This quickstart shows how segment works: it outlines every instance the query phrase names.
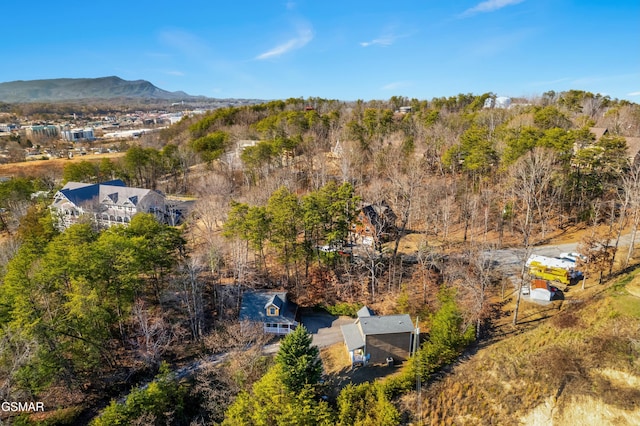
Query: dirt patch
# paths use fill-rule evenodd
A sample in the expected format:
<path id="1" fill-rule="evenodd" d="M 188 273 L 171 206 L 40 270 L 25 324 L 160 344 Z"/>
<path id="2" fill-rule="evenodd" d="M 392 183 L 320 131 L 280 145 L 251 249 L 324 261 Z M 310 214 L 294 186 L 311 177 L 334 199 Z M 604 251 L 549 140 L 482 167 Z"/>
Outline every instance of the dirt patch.
<path id="1" fill-rule="evenodd" d="M 551 397 L 521 418 L 522 424 L 534 426 L 543 426 L 554 424 L 563 425 L 640 425 L 640 409 L 630 411 L 606 404 L 599 400 L 591 397 L 583 397 L 569 398 L 572 400 L 564 403 L 561 411 L 556 405 L 556 398 Z"/>
<path id="2" fill-rule="evenodd" d="M 320 350 L 320 356 L 322 360 L 325 374 L 330 375 L 335 375 L 350 369 L 350 362 L 345 347 L 343 343 L 338 343 Z"/>
<path id="3" fill-rule="evenodd" d="M 622 387 L 627 387 L 636 389 L 640 389 L 640 377 L 622 371 L 616 370 L 609 368 L 604 368 L 606 369 L 595 370 L 595 372 L 603 376 L 612 382 L 617 386 Z"/>

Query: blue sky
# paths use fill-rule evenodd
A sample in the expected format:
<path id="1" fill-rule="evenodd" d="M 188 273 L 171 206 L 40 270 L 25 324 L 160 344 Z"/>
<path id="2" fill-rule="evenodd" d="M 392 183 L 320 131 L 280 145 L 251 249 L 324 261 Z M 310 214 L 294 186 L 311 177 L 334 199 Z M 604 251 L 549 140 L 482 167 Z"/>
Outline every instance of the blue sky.
<path id="1" fill-rule="evenodd" d="M 3 4 L 2 34 L 4 59 L 0 71 L 0 82 L 37 79 L 118 76 L 127 80 L 145 79 L 165 90 L 215 97 L 274 99 L 315 96 L 330 99 L 353 100 L 389 99 L 393 95 L 422 99 L 468 93 L 492 92 L 502 96 L 535 96 L 550 90 L 580 89 L 640 103 L 640 0 L 477 0 L 463 1 L 429 0 L 380 1 L 342 0 L 183 1 L 111 0 L 106 2 L 38 0 Z"/>

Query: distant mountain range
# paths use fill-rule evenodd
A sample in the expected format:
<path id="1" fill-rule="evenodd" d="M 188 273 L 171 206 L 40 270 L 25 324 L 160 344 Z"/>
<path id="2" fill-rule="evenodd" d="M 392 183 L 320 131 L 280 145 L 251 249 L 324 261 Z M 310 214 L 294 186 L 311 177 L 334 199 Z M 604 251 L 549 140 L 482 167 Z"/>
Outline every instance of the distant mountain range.
<path id="1" fill-rule="evenodd" d="M 0 102 L 11 103 L 40 102 L 56 102 L 80 100 L 110 100 L 126 98 L 131 99 L 174 100 L 203 99 L 203 97 L 191 96 L 181 91 L 171 92 L 161 89 L 144 80 L 127 81 L 115 76 L 97 78 L 70 78 L 18 81 L 0 83 Z"/>

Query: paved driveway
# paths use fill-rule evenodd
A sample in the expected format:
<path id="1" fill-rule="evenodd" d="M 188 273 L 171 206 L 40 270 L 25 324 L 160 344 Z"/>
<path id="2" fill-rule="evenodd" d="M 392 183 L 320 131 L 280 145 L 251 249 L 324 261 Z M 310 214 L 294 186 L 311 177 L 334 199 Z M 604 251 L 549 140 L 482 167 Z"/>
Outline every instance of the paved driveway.
<path id="1" fill-rule="evenodd" d="M 312 335 L 312 340 L 313 344 L 321 348 L 330 346 L 343 341 L 343 337 L 340 328 L 341 325 L 351 323 L 355 321 L 352 317 L 339 317 L 331 315 L 327 313 L 309 311 L 302 313 L 301 318 L 302 323 Z"/>

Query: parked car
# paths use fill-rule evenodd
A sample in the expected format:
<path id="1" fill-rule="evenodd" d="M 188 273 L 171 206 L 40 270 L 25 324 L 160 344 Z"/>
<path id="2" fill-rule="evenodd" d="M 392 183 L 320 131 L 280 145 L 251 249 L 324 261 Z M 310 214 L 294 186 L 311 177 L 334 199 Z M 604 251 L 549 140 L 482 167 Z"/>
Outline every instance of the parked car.
<path id="1" fill-rule="evenodd" d="M 559 257 L 563 259 L 569 260 L 575 262 L 579 259 L 586 264 L 587 260 L 588 260 L 586 256 L 576 252 L 564 252 L 566 253 L 561 253 Z"/>

